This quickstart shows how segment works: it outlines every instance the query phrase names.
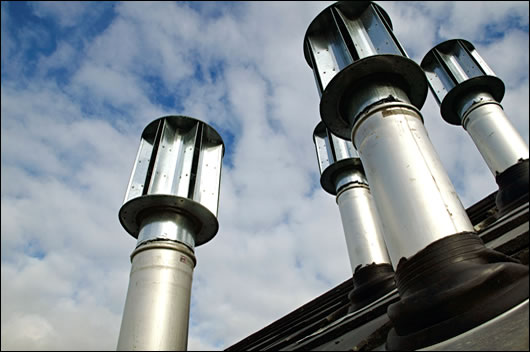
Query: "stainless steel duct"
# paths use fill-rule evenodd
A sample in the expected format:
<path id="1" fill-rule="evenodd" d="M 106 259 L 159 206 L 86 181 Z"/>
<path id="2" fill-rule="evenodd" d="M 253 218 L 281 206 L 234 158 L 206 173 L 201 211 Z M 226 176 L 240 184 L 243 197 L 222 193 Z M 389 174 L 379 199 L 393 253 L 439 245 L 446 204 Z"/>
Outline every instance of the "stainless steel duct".
<path id="1" fill-rule="evenodd" d="M 325 191 L 335 196 L 340 213 L 345 236 L 348 254 L 353 275 L 354 287 L 349 296 L 351 301 L 350 312 L 361 308 L 367 304 L 372 302 L 395 288 L 394 279 L 394 273 L 384 240 L 381 224 L 359 156 L 351 142 L 331 134 L 321 121 L 315 128 L 313 136 L 321 178 L 320 179 L 322 187 Z"/>
<path id="2" fill-rule="evenodd" d="M 319 168 L 321 175 L 321 185 L 325 191 L 335 196 L 340 211 L 352 272 L 353 274 L 357 268 L 374 263 L 379 264 L 391 264 L 384 241 L 381 224 L 360 159 L 351 142 L 330 134 L 321 121 L 316 127 L 313 134 L 313 139 L 316 149 Z"/>
<path id="3" fill-rule="evenodd" d="M 500 187 L 496 204 L 501 208 L 509 203 L 510 198 L 517 198 L 528 193 L 528 166 L 529 150 L 527 144 L 509 121 L 500 103 L 504 95 L 504 83 L 493 72 L 470 42 L 462 39 L 454 39 L 440 43 L 428 52 L 420 64 L 427 77 L 431 91 L 441 107 L 441 115 L 449 124 L 462 125 L 469 134 L 474 142 Z M 513 174 L 513 169 L 522 169 L 518 173 L 523 179 L 519 181 L 511 179 L 506 187 L 499 183 L 508 174 Z M 512 182 L 519 185 L 520 192 L 515 192 L 508 188 L 513 188 Z M 507 191 L 515 194 L 507 198 Z"/>
<path id="4" fill-rule="evenodd" d="M 380 216 L 386 245 L 395 270 L 395 279 L 400 297 L 399 301 L 389 306 L 387 313 L 394 325 L 388 336 L 386 348 L 392 350 L 413 350 L 435 344 L 464 332 L 506 311 L 528 298 L 528 267 L 514 262 L 511 258 L 486 248 L 475 232 L 464 208 L 428 137 L 420 111 L 427 94 L 427 79 L 421 67 L 409 58 L 393 33 L 390 18 L 381 7 L 371 2 L 358 1 L 352 2 L 340 1 L 326 8 L 311 22 L 304 39 L 304 54 L 307 62 L 313 71 L 320 96 L 320 116 L 330 132 L 351 141 L 358 152 Z"/>
<path id="5" fill-rule="evenodd" d="M 337 2 L 324 10 L 312 21 L 305 35 L 304 52 L 308 64 L 312 67 L 321 96 L 320 111 L 323 122 L 333 134 L 352 141 L 360 156 L 383 226 L 387 248 L 395 268 L 401 258 L 408 258 L 434 241 L 459 232 L 474 232 L 473 227 L 428 137 L 419 108 L 423 105 L 427 92 L 427 82 L 422 69 L 407 57 L 404 50 L 393 34 L 389 17 L 380 6 L 369 2 Z"/>
<path id="6" fill-rule="evenodd" d="M 196 263 L 194 248 L 207 242 L 216 235 L 218 228 L 217 216 L 222 159 L 224 152 L 224 144 L 218 133 L 204 122 L 185 116 L 166 116 L 153 121 L 144 129 L 123 205 L 119 212 L 120 222 L 127 232 L 137 239 L 136 248 L 131 255 L 132 268 L 117 348 L 119 350 L 187 350 L 187 345 L 192 274 Z"/>

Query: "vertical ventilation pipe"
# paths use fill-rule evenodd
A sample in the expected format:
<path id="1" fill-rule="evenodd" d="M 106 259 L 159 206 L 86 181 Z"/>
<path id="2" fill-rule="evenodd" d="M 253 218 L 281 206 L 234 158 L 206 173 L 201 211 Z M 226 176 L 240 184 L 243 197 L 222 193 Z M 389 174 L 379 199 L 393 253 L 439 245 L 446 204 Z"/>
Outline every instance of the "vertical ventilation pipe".
<path id="1" fill-rule="evenodd" d="M 119 212 L 119 220 L 127 232 L 137 239 L 137 245 L 131 256 L 132 265 L 129 284 L 117 347 L 118 350 L 187 350 L 187 345 L 192 274 L 196 263 L 194 248 L 211 240 L 218 231 L 217 217 L 222 158 L 224 154 L 224 145 L 220 136 L 213 128 L 201 121 L 185 116 L 166 116 L 153 121 L 144 129 L 123 205 Z"/>
<path id="2" fill-rule="evenodd" d="M 479 54 L 470 42 L 460 39 L 452 39 L 439 44 L 429 51 L 421 62 L 421 66 L 425 72 L 432 93 L 441 107 L 441 114 L 445 121 L 454 125 L 461 125 L 469 134 L 496 180 L 499 186 L 496 201 L 500 216 L 510 209 L 512 203 L 519 203 L 519 199 L 528 200 L 529 164 L 529 151 L 528 146 L 509 121 L 500 103 L 504 95 L 505 90 L 504 83 L 494 73 Z"/>
<path id="3" fill-rule="evenodd" d="M 456 233 L 475 231 L 427 135 L 420 112 L 428 91 L 426 79 L 421 67 L 407 57 L 405 52 L 392 33 L 390 20 L 382 8 L 375 4 L 355 1 L 335 3 L 323 11 L 313 20 L 306 33 L 304 50 L 307 61 L 313 70 L 321 97 L 320 108 L 321 118 L 330 132 L 342 138 L 352 141 L 359 154 L 384 227 L 385 240 L 394 268 L 401 258 L 408 258 L 434 241 Z"/>
<path id="4" fill-rule="evenodd" d="M 304 39 L 304 54 L 307 62 L 312 69 L 320 97 L 320 116 L 330 132 L 342 138 L 351 139 L 359 155 L 382 222 L 385 241 L 395 272 L 396 283 L 401 300 L 389 306 L 388 314 L 394 325 L 387 339 L 387 348 L 400 350 L 426 347 L 462 333 L 500 314 L 528 298 L 528 268 L 497 252 L 487 249 L 476 234 L 464 208 L 427 134 L 420 111 L 425 101 L 428 89 L 427 79 L 421 67 L 409 58 L 393 33 L 390 18 L 382 8 L 375 3 L 360 1 L 351 2 L 340 1 L 326 8 L 311 22 Z"/>
<path id="5" fill-rule="evenodd" d="M 322 188 L 330 194 L 336 196 L 336 200 L 340 213 L 349 257 L 353 275 L 354 289 L 348 294 L 351 301 L 350 312 L 359 309 L 381 297 L 395 288 L 394 279 L 394 273 L 384 240 L 380 221 L 360 159 L 351 142 L 329 133 L 323 122 L 319 122 L 314 130 L 313 137 L 321 176 L 320 180 Z"/>

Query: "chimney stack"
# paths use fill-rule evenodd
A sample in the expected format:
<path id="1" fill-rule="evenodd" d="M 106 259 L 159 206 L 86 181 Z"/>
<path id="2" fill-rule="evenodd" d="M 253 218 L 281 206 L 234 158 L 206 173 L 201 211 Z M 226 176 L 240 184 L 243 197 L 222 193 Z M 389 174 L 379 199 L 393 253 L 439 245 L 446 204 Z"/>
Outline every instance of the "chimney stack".
<path id="1" fill-rule="evenodd" d="M 387 349 L 417 349 L 429 346 L 462 333 L 500 314 L 528 298 L 528 268 L 500 253 L 487 249 L 475 232 L 464 208 L 428 137 L 420 110 L 427 96 L 427 80 L 421 67 L 409 58 L 393 33 L 390 18 L 380 6 L 371 2 L 357 1 L 353 2 L 339 1 L 326 8 L 311 22 L 304 39 L 304 55 L 314 74 L 320 97 L 320 115 L 327 128 L 339 137 L 350 139 L 358 152 L 379 213 L 386 245 L 395 271 L 396 283 L 401 300 L 389 306 L 388 313 L 394 326 L 387 339 Z"/>
<path id="2" fill-rule="evenodd" d="M 500 103 L 504 95 L 505 90 L 504 83 L 494 73 L 479 54 L 471 43 L 462 39 L 454 39 L 440 43 L 428 52 L 420 64 L 427 77 L 431 91 L 441 107 L 441 114 L 445 121 L 454 125 L 462 125 L 471 137 L 499 185 L 496 201 L 500 215 L 504 214 L 511 208 L 511 204 L 522 198 L 528 200 L 529 156 L 528 146 L 509 121 Z"/>
<path id="3" fill-rule="evenodd" d="M 194 248 L 211 240 L 218 231 L 217 216 L 222 159 L 224 152 L 224 144 L 218 133 L 204 122 L 185 116 L 166 116 L 153 121 L 144 129 L 123 205 L 119 212 L 120 222 L 127 232 L 137 239 L 137 245 L 131 256 L 131 273 L 117 348 L 119 350 L 187 350 L 187 345 L 191 287 L 193 270 L 196 263 Z"/>
<path id="4" fill-rule="evenodd" d="M 342 223 L 345 235 L 347 248 L 353 275 L 354 287 L 349 296 L 351 301 L 350 312 L 361 308 L 377 299 L 395 288 L 394 279 L 394 273 L 384 240 L 380 221 L 360 159 L 351 142 L 338 137 L 330 133 L 322 122 L 319 122 L 314 130 L 313 137 L 321 176 L 320 180 L 323 189 L 336 197 L 336 201 L 340 211 Z"/>
<path id="5" fill-rule="evenodd" d="M 330 6 L 319 14 L 313 21 L 306 32 L 304 49 L 306 60 L 313 70 L 321 96 L 320 110 L 321 118 L 331 133 L 351 141 L 359 154 L 384 227 L 385 240 L 394 268 L 402 257 L 408 258 L 434 241 L 456 233 L 475 231 L 427 135 L 420 111 L 427 94 L 427 82 L 421 67 L 407 57 L 405 52 L 393 34 L 390 19 L 384 10 L 374 3 L 340 1 Z"/>

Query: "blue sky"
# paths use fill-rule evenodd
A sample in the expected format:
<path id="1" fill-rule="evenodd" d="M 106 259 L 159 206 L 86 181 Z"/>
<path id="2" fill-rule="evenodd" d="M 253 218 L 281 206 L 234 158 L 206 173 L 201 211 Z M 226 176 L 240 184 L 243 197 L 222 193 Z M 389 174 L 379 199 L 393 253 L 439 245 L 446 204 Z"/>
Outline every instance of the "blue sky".
<path id="1" fill-rule="evenodd" d="M 313 76 L 303 57 L 302 40 L 310 21 L 331 2 L 122 2 L 1 2 L 1 349 L 113 350 L 116 346 L 130 270 L 129 256 L 136 243 L 119 224 L 118 217 L 143 128 L 154 119 L 168 114 L 184 114 L 212 124 L 224 139 L 226 146 L 220 191 L 219 232 L 212 241 L 196 249 L 197 262 L 193 282 L 189 340 L 189 350 L 222 350 L 352 276 L 338 209 L 332 196 L 320 189 L 318 165 L 311 135 L 319 119 L 319 99 Z M 443 40 L 458 38 L 469 40 L 508 88 L 502 104 L 512 123 L 528 144 L 528 2 L 380 2 L 392 20 L 395 34 L 411 58 L 419 63 L 428 50 Z M 462 128 L 443 122 L 430 91 L 422 113 L 431 139 L 466 208 L 496 190 L 495 181 L 470 138 Z"/>

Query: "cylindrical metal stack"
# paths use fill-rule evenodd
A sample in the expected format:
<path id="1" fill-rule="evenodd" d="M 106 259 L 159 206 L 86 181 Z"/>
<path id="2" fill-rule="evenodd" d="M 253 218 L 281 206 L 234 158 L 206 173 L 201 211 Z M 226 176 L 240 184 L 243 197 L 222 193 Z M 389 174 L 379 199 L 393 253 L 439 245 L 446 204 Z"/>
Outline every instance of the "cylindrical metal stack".
<path id="1" fill-rule="evenodd" d="M 321 176 L 321 185 L 326 192 L 336 196 L 336 200 L 340 210 L 351 266 L 353 274 L 358 267 L 374 263 L 378 264 L 391 263 L 387 252 L 382 232 L 382 228 L 359 157 L 351 142 L 330 134 L 321 121 L 316 127 L 313 134 Z"/>
<path id="2" fill-rule="evenodd" d="M 504 83 L 493 72 L 470 42 L 462 39 L 453 39 L 441 43 L 429 51 L 422 61 L 421 65 L 428 79 L 431 91 L 441 107 L 441 115 L 449 124 L 462 125 L 471 137 L 499 185 L 499 190 L 497 198 L 497 205 L 501 213 L 505 211 L 511 202 L 528 195 L 528 165 L 529 151 L 527 145 L 508 119 L 500 103 L 504 95 Z"/>
<path id="3" fill-rule="evenodd" d="M 304 54 L 307 62 L 313 71 L 320 96 L 320 116 L 330 132 L 351 141 L 358 152 L 379 213 L 386 245 L 394 268 L 400 301 L 389 306 L 388 314 L 394 325 L 387 339 L 387 348 L 400 350 L 422 348 L 459 334 L 500 314 L 528 297 L 528 289 L 524 290 L 524 285 L 528 286 L 528 268 L 499 253 L 487 249 L 476 234 L 464 208 L 427 134 L 420 111 L 427 94 L 427 80 L 421 67 L 408 57 L 393 33 L 390 18 L 380 6 L 370 2 L 352 2 L 340 1 L 323 10 L 311 23 L 304 38 Z M 469 297 L 481 297 L 469 304 Z"/>
<path id="4" fill-rule="evenodd" d="M 349 311 L 354 311 L 384 295 L 394 288 L 394 273 L 384 240 L 380 221 L 360 159 L 351 142 L 338 137 L 330 133 L 322 122 L 316 125 L 313 135 L 321 177 L 321 185 L 326 192 L 336 196 L 336 200 L 341 216 L 354 282 L 354 288 L 350 294 L 352 304 Z"/>
<path id="5" fill-rule="evenodd" d="M 409 58 L 393 34 L 390 19 L 382 8 L 370 2 L 337 2 L 324 10 L 314 19 L 306 33 L 304 44 L 305 57 L 314 72 L 321 97 L 320 109 L 321 117 L 330 132 L 352 141 L 359 154 L 381 217 L 388 251 L 395 268 L 401 258 L 408 258 L 434 241 L 456 233 L 473 231 L 473 227 L 427 135 L 419 109 L 424 103 L 428 89 L 425 76 L 421 68 Z"/>
<path id="6" fill-rule="evenodd" d="M 196 263 L 194 248 L 207 242 L 216 235 L 218 228 L 217 217 L 222 159 L 224 152 L 224 144 L 218 133 L 204 122 L 185 116 L 166 116 L 153 121 L 144 130 L 123 205 L 118 215 L 122 226 L 134 237 L 138 239 L 136 248 L 131 255 L 132 268 L 117 349 L 122 350 L 186 350 L 187 344 L 192 273 Z"/>

